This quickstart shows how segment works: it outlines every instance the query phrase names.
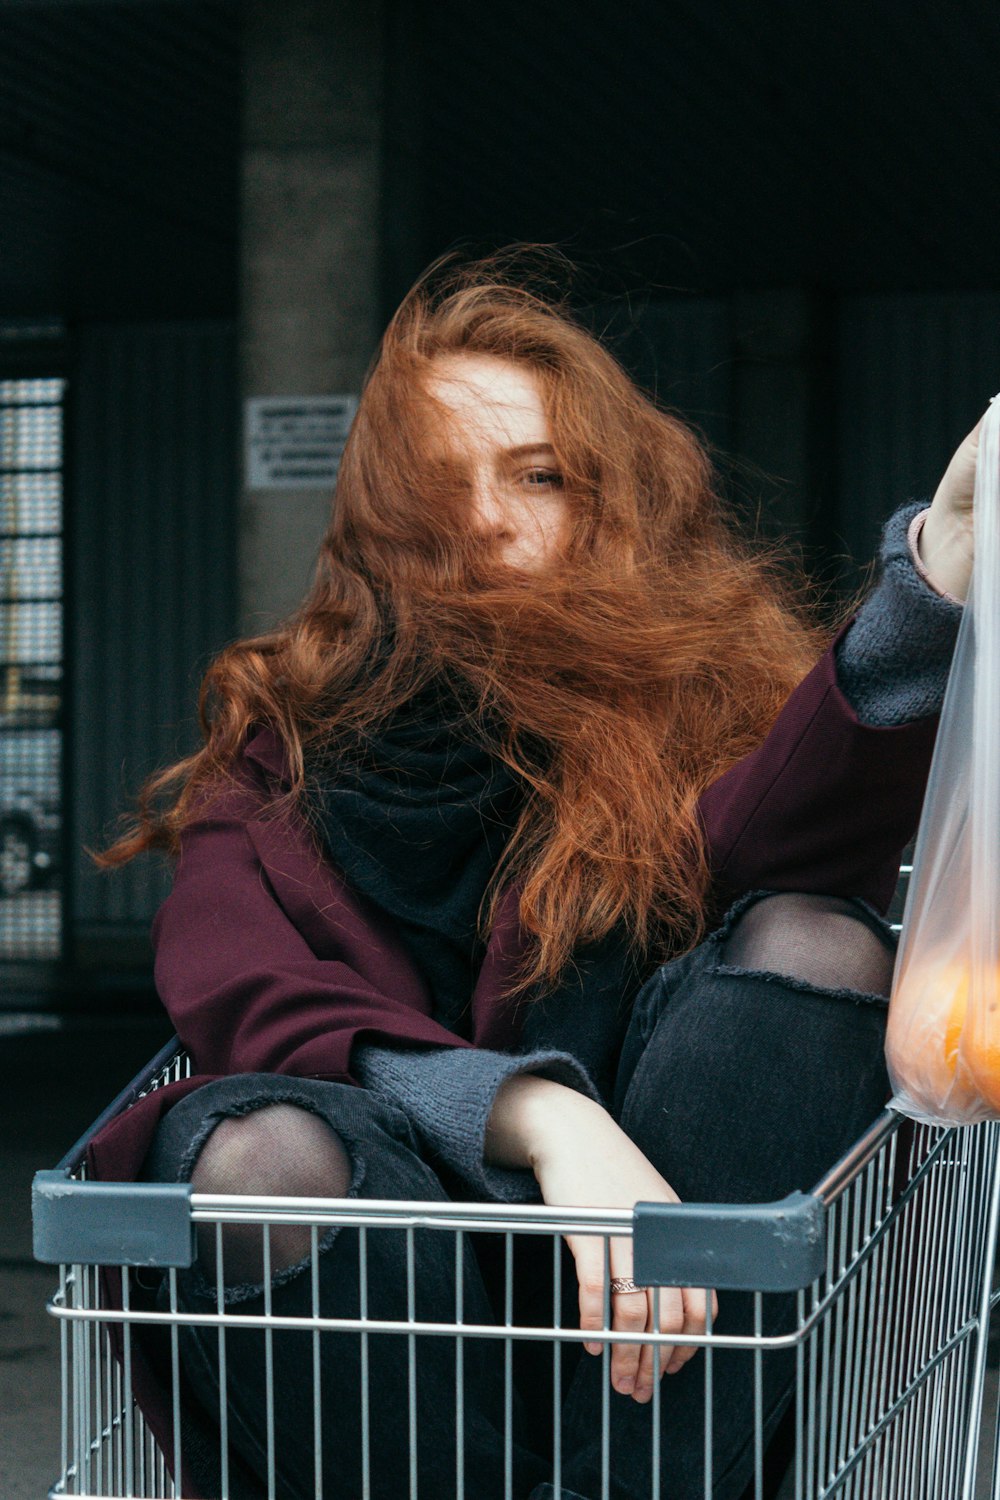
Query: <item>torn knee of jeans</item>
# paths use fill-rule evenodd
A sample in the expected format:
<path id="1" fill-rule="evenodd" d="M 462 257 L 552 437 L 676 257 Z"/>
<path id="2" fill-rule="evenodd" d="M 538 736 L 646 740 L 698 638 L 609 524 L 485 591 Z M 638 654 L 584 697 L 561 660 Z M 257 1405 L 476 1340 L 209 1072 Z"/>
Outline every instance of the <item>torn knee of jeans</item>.
<path id="1" fill-rule="evenodd" d="M 298 1100 L 280 1101 L 270 1096 L 263 1102 L 245 1101 L 240 1108 L 219 1119 L 201 1141 L 190 1179 L 195 1192 L 263 1198 L 274 1197 L 330 1198 L 357 1197 L 365 1166 L 358 1151 L 349 1151 L 342 1137 L 317 1112 L 302 1107 Z M 217 1288 L 221 1281 L 226 1302 L 258 1296 L 267 1281 L 274 1287 L 300 1274 L 311 1262 L 314 1238 L 311 1224 L 273 1224 L 252 1223 L 204 1224 L 198 1227 L 198 1252 L 196 1268 L 205 1287 Z M 329 1249 L 339 1229 L 335 1225 L 316 1240 L 318 1251 Z"/>
<path id="2" fill-rule="evenodd" d="M 714 977 L 741 979 L 766 983 L 802 994 L 811 995 L 869 1005 L 884 1009 L 888 1007 L 889 1001 L 887 996 L 878 992 L 861 990 L 845 986 L 816 984 L 804 978 L 771 970 L 758 970 L 718 963 L 707 967 L 705 973 Z"/>
<path id="3" fill-rule="evenodd" d="M 720 936 L 717 972 L 736 973 L 788 983 L 813 992 L 885 1002 L 890 992 L 896 945 L 887 925 L 865 905 L 848 899 L 808 893 L 770 893 L 743 908 Z"/>
<path id="4" fill-rule="evenodd" d="M 238 1227 L 256 1232 L 256 1245 L 244 1244 L 242 1264 L 237 1268 L 223 1243 L 221 1296 L 224 1306 L 262 1299 L 265 1291 L 262 1248 L 263 1226 L 259 1224 Z M 203 1229 L 212 1236 L 208 1259 L 203 1256 L 200 1238 L 198 1258 L 187 1273 L 190 1291 L 195 1298 L 215 1303 L 219 1297 L 219 1279 L 216 1255 L 216 1227 L 202 1225 Z M 304 1275 L 313 1265 L 311 1226 L 303 1226 L 309 1239 L 299 1246 L 305 1252 L 298 1258 L 276 1267 L 272 1261 L 270 1278 L 267 1284 L 272 1290 Z M 344 1225 L 333 1225 L 321 1231 L 317 1225 L 316 1252 L 320 1257 L 328 1252 L 343 1231 Z M 352 1198 L 358 1196 L 357 1186 L 352 1184 L 352 1189 L 343 1197 Z"/>
<path id="5" fill-rule="evenodd" d="M 285 1263 L 279 1268 L 272 1267 L 269 1280 L 265 1283 L 262 1257 L 255 1263 L 251 1249 L 243 1248 L 243 1270 L 251 1279 L 233 1279 L 233 1269 L 223 1247 L 222 1303 L 226 1306 L 262 1299 L 267 1285 L 273 1290 L 304 1275 L 313 1264 L 311 1237 L 305 1254 L 296 1260 Z M 210 1264 L 203 1260 L 200 1247 L 198 1258 L 188 1274 L 191 1293 L 198 1299 L 215 1303 L 219 1296 L 218 1266 L 215 1259 L 214 1226 L 212 1226 L 213 1243 Z M 317 1235 L 316 1252 L 319 1257 L 328 1251 L 342 1231 L 343 1226 L 333 1225 Z M 245 1229 L 256 1228 L 259 1246 L 263 1230 L 258 1226 L 240 1226 Z"/>

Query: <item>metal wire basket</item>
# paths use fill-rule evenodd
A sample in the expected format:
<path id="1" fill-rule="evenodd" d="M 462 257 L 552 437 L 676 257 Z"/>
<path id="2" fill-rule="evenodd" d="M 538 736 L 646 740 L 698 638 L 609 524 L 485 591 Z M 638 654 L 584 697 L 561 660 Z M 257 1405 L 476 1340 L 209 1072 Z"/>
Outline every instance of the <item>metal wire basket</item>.
<path id="1" fill-rule="evenodd" d="M 632 1236 L 637 1280 L 652 1287 L 709 1285 L 746 1292 L 747 1326 L 713 1327 L 684 1341 L 702 1346 L 685 1373 L 698 1382 L 704 1472 L 696 1494 L 718 1495 L 712 1427 L 718 1419 L 716 1369 L 729 1350 L 742 1350 L 752 1372 L 753 1414 L 747 1498 L 772 1496 L 764 1402 L 769 1362 L 782 1358 L 793 1367 L 785 1429 L 788 1459 L 780 1500 L 973 1500 L 985 1432 L 997 1415 L 984 1397 L 1000 1192 L 1000 1127 L 991 1124 L 959 1129 L 916 1127 L 887 1110 L 815 1188 L 766 1206 L 636 1204 L 634 1212 L 450 1203 L 208 1196 L 179 1185 L 88 1183 L 81 1163 L 92 1131 L 144 1093 L 188 1074 L 187 1058 L 173 1044 L 160 1053 L 54 1170 L 36 1176 L 34 1199 L 36 1257 L 61 1269 L 50 1311 L 59 1320 L 62 1350 L 61 1471 L 52 1496 L 174 1497 L 190 1431 L 179 1340 L 193 1324 L 215 1330 L 219 1399 L 214 1417 L 216 1493 L 227 1500 L 247 1493 L 232 1456 L 233 1341 L 256 1329 L 266 1376 L 266 1413 L 257 1440 L 259 1494 L 277 1500 L 291 1493 L 282 1477 L 282 1391 L 273 1378 L 277 1340 L 308 1335 L 313 1410 L 305 1422 L 315 1500 L 356 1494 L 378 1500 L 377 1340 L 395 1340 L 405 1378 L 401 1495 L 423 1496 L 417 1456 L 425 1417 L 418 1352 L 426 1339 L 449 1341 L 452 1376 L 448 1420 L 435 1410 L 435 1432 L 448 1431 L 456 1500 L 480 1500 L 465 1467 L 470 1362 L 494 1350 L 504 1399 L 494 1492 L 519 1500 L 515 1456 L 515 1367 L 519 1350 L 540 1346 L 549 1374 L 549 1491 L 568 1497 L 563 1405 L 567 1377 L 580 1342 L 600 1343 L 604 1379 L 591 1500 L 622 1494 L 613 1426 L 609 1371 L 611 1344 L 673 1342 L 669 1335 L 612 1333 L 606 1293 L 604 1331 L 582 1333 L 565 1315 L 562 1235 L 587 1234 L 610 1238 Z M 312 1247 L 311 1295 L 299 1317 L 224 1300 L 223 1228 L 235 1222 L 259 1224 L 265 1269 L 274 1225 L 308 1224 Z M 332 1491 L 324 1462 L 323 1349 L 338 1339 L 352 1350 L 360 1385 L 353 1478 Z M 355 1318 L 325 1317 L 315 1270 L 321 1237 L 335 1225 L 355 1238 L 360 1296 Z M 463 1254 L 483 1236 L 502 1248 L 502 1303 L 494 1322 L 470 1322 L 463 1312 Z M 157 1440 L 135 1398 L 135 1347 L 152 1326 L 167 1350 L 171 1410 Z M 404 1315 L 386 1319 L 373 1310 L 368 1264 L 377 1235 L 403 1237 L 406 1282 Z M 418 1235 L 447 1236 L 454 1252 L 449 1316 L 427 1320 L 420 1310 Z M 192 1263 L 197 1226 L 214 1226 L 218 1254 L 217 1305 L 194 1313 L 178 1299 L 178 1269 Z M 551 1259 L 551 1316 L 518 1321 L 516 1248 L 530 1239 Z M 648 1412 L 648 1500 L 685 1500 L 661 1454 L 661 1426 L 672 1393 L 669 1377 L 657 1384 Z M 134 1267 L 164 1267 L 160 1309 L 137 1303 Z M 767 1332 L 776 1298 L 787 1312 L 780 1332 Z M 993 1448 L 992 1500 L 1000 1500 L 1000 1469 Z"/>

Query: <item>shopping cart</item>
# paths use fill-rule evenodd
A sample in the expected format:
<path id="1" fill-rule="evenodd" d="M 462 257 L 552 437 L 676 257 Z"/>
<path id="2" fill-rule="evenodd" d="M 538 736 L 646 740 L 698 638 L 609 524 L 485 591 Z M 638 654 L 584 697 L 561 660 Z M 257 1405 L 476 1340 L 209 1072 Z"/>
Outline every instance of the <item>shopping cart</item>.
<path id="1" fill-rule="evenodd" d="M 192 1315 L 177 1308 L 177 1266 L 190 1262 L 195 1225 L 256 1221 L 267 1245 L 268 1225 L 298 1223 L 312 1225 L 313 1242 L 334 1223 L 354 1228 L 362 1264 L 375 1232 L 406 1236 L 412 1300 L 414 1230 L 450 1236 L 500 1235 L 506 1248 L 505 1317 L 495 1326 L 472 1326 L 462 1320 L 462 1287 L 456 1283 L 456 1316 L 448 1324 L 367 1319 L 363 1301 L 357 1323 L 319 1317 L 317 1288 L 312 1316 L 297 1324 L 310 1334 L 317 1369 L 319 1340 L 354 1332 L 365 1345 L 379 1337 L 406 1335 L 414 1422 L 415 1336 L 502 1341 L 509 1413 L 516 1341 L 547 1341 L 553 1360 L 553 1486 L 559 1494 L 559 1364 L 569 1343 L 602 1343 L 606 1368 L 612 1343 L 658 1341 L 651 1335 L 599 1334 L 561 1325 L 557 1309 L 550 1326 L 517 1326 L 512 1317 L 514 1238 L 571 1234 L 633 1237 L 637 1280 L 650 1286 L 693 1286 L 711 1278 L 713 1287 L 753 1291 L 753 1327 L 690 1338 L 702 1347 L 708 1486 L 711 1482 L 712 1361 L 717 1350 L 735 1347 L 753 1352 L 757 1420 L 753 1494 L 765 1495 L 762 1395 L 766 1361 L 782 1349 L 795 1352 L 792 1467 L 784 1492 L 801 1500 L 832 1496 L 887 1500 L 972 1500 L 985 1414 L 984 1392 L 1000 1193 L 999 1132 L 993 1124 L 953 1130 L 909 1126 L 887 1111 L 814 1190 L 769 1206 L 637 1205 L 633 1212 L 477 1205 L 217 1197 L 193 1193 L 187 1184 L 96 1184 L 81 1175 L 86 1136 L 53 1172 L 40 1172 L 33 1187 L 36 1258 L 61 1267 L 50 1309 L 61 1325 L 61 1474 L 51 1496 L 175 1496 L 170 1473 L 180 1473 L 185 1440 L 177 1327 Z M 171 1427 L 164 1455 L 133 1399 L 133 1341 L 137 1325 L 164 1324 L 171 1344 Z M 187 1075 L 187 1058 L 173 1046 L 166 1048 L 102 1119 L 147 1091 Z M 127 1267 L 166 1267 L 172 1311 L 136 1310 Z M 780 1338 L 760 1336 L 765 1297 L 780 1292 L 796 1295 L 793 1328 Z M 217 1327 L 224 1393 L 226 1334 L 248 1319 L 220 1299 L 216 1313 L 198 1318 Z M 226 1497 L 226 1400 L 220 1402 L 220 1494 Z M 458 1361 L 453 1424 L 459 1446 L 463 1425 L 462 1362 Z M 250 1318 L 270 1344 L 289 1323 L 263 1315 Z M 275 1495 L 273 1414 L 268 1406 L 268 1496 Z M 361 1392 L 361 1450 L 369 1443 L 370 1390 Z M 654 1390 L 652 1429 L 669 1395 L 669 1379 Z M 653 1463 L 651 1500 L 670 1491 Z M 511 1421 L 506 1422 L 505 1464 L 511 1465 Z M 121 1298 L 108 1298 L 109 1274 L 117 1279 Z M 611 1396 L 602 1409 L 605 1452 Z M 993 1495 L 1000 1495 L 994 1447 Z M 114 1328 L 118 1358 L 108 1344 Z"/>
<path id="2" fill-rule="evenodd" d="M 193 1193 L 189 1184 L 111 1184 L 87 1181 L 82 1159 L 92 1132 L 147 1091 L 188 1075 L 188 1058 L 170 1043 L 53 1171 L 39 1173 L 33 1191 L 37 1259 L 61 1267 L 50 1311 L 59 1320 L 62 1355 L 61 1473 L 51 1495 L 173 1497 L 187 1419 L 178 1333 L 192 1319 L 216 1329 L 219 1363 L 218 1494 L 229 1496 L 231 1481 L 227 1419 L 227 1345 L 238 1328 L 257 1327 L 267 1362 L 289 1325 L 305 1332 L 314 1370 L 313 1443 L 317 1497 L 323 1496 L 320 1341 L 352 1338 L 360 1348 L 360 1492 L 383 1500 L 370 1486 L 375 1391 L 370 1387 L 374 1341 L 393 1337 L 405 1355 L 410 1500 L 417 1494 L 416 1441 L 422 1415 L 415 1348 L 424 1337 L 450 1340 L 454 1351 L 453 1423 L 457 1500 L 467 1495 L 462 1466 L 467 1351 L 496 1347 L 504 1387 L 504 1493 L 511 1493 L 515 1350 L 541 1341 L 551 1365 L 552 1476 L 556 1496 L 562 1484 L 561 1397 L 571 1351 L 583 1339 L 603 1345 L 600 1494 L 611 1494 L 610 1401 L 610 1346 L 628 1335 L 579 1331 L 560 1314 L 561 1235 L 632 1236 L 636 1279 L 651 1286 L 710 1284 L 748 1292 L 749 1326 L 718 1331 L 710 1322 L 690 1371 L 700 1364 L 707 1496 L 712 1492 L 713 1367 L 727 1349 L 747 1350 L 754 1376 L 753 1496 L 768 1495 L 764 1398 L 768 1361 L 783 1357 L 795 1366 L 786 1426 L 791 1442 L 790 1465 L 780 1493 L 798 1500 L 973 1500 L 982 1435 L 997 1415 L 984 1397 L 1000 1188 L 1000 1133 L 994 1124 L 958 1129 L 915 1127 L 888 1111 L 817 1186 L 769 1206 L 637 1204 L 634 1212 L 469 1204 L 228 1197 Z M 356 1320 L 322 1317 L 315 1275 L 310 1315 L 294 1320 L 223 1304 L 221 1267 L 217 1309 L 192 1316 L 177 1303 L 177 1269 L 192 1262 L 196 1225 L 213 1225 L 221 1255 L 223 1225 L 259 1223 L 265 1257 L 274 1224 L 309 1224 L 314 1252 L 324 1231 L 337 1224 L 356 1235 L 361 1295 Z M 455 1247 L 454 1318 L 433 1323 L 417 1318 L 414 1236 L 423 1231 L 449 1237 Z M 503 1310 L 495 1324 L 472 1324 L 463 1317 L 462 1250 L 481 1235 L 503 1246 Z M 407 1245 L 407 1316 L 389 1321 L 368 1315 L 366 1267 L 373 1236 L 401 1234 Z M 526 1236 L 552 1242 L 553 1316 L 545 1326 L 515 1320 L 514 1248 Z M 169 1350 L 170 1414 L 157 1442 L 135 1400 L 134 1356 L 150 1324 Z M 650 1500 L 671 1500 L 670 1474 L 661 1470 L 657 1433 L 671 1390 L 668 1376 L 652 1398 Z M 261 1493 L 280 1497 L 275 1448 L 280 1393 L 268 1386 Z M 170 1306 L 160 1311 L 137 1305 L 135 1267 L 163 1266 Z M 766 1336 L 766 1308 L 777 1293 L 793 1311 L 786 1332 Z M 993 1449 L 992 1496 L 1000 1498 L 1000 1470 Z"/>

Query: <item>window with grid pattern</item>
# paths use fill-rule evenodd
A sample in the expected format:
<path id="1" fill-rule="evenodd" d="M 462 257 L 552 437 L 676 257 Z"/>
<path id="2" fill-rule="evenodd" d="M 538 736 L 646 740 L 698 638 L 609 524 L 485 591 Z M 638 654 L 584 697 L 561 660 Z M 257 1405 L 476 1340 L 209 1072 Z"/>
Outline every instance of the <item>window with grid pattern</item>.
<path id="1" fill-rule="evenodd" d="M 64 380 L 60 378 L 0 379 L 0 960 L 53 959 L 61 954 L 62 908 L 59 875 L 61 828 L 61 764 L 63 525 L 62 458 Z"/>

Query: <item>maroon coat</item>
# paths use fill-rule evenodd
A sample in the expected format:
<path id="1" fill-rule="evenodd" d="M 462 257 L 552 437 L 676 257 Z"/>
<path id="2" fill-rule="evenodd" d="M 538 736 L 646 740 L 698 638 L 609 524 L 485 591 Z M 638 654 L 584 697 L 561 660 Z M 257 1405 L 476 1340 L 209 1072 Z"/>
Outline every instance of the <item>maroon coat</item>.
<path id="1" fill-rule="evenodd" d="M 294 815 L 279 821 L 264 815 L 268 799 L 287 777 L 281 744 L 267 728 L 248 741 L 238 767 L 239 784 L 219 794 L 184 833 L 174 886 L 153 924 L 158 992 L 197 1069 L 196 1077 L 151 1093 L 103 1129 L 90 1148 L 90 1171 L 105 1180 L 134 1180 L 162 1114 L 176 1099 L 217 1075 L 261 1071 L 351 1082 L 350 1061 L 354 1041 L 403 1046 L 442 1045 L 513 1049 L 518 1039 L 517 1012 L 502 996 L 522 949 L 515 890 L 506 893 L 473 996 L 471 1043 L 432 1020 L 428 992 L 389 922 L 317 854 L 308 832 Z M 709 787 L 699 805 L 718 905 L 756 887 L 864 897 L 884 911 L 896 884 L 900 854 L 918 821 L 937 724 L 935 716 L 890 729 L 862 726 L 837 685 L 832 647 L 790 697 L 764 743 Z"/>

